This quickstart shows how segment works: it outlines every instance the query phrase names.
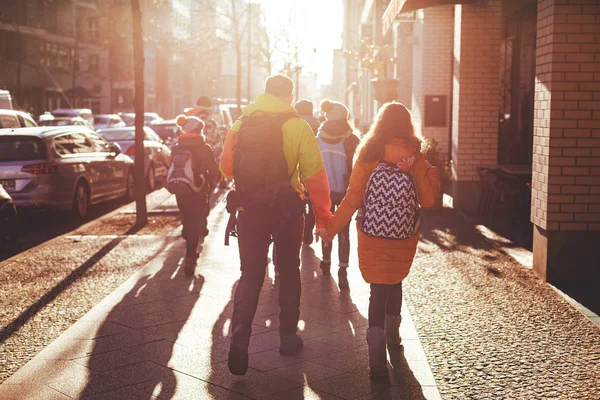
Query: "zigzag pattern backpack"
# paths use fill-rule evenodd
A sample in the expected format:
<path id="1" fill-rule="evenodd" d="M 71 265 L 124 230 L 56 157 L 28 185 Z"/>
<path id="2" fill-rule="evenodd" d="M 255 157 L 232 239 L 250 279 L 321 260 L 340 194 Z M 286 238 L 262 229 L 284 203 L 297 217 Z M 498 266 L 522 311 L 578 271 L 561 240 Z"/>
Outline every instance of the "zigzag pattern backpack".
<path id="1" fill-rule="evenodd" d="M 373 171 L 368 181 L 365 192 L 364 200 L 358 215 L 358 228 L 365 234 L 369 236 L 389 239 L 402 240 L 407 239 L 415 235 L 419 228 L 421 221 L 419 210 L 418 192 L 415 180 L 410 173 L 404 171 L 396 165 L 381 162 Z"/>

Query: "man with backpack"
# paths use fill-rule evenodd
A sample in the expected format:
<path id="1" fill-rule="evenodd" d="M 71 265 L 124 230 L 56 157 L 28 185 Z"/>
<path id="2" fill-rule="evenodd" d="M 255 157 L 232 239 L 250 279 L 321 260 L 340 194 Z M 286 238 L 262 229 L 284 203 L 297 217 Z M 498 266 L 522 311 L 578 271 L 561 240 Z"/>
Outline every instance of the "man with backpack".
<path id="1" fill-rule="evenodd" d="M 279 270 L 280 342 L 280 353 L 284 355 L 294 354 L 302 348 L 303 340 L 296 334 L 299 315 L 301 285 L 299 268 L 304 222 L 303 195 L 305 188 L 310 195 L 317 222 L 317 227 L 323 227 L 331 216 L 330 207 L 329 186 L 322 158 L 313 131 L 306 121 L 299 118 L 291 105 L 293 98 L 293 81 L 285 75 L 275 75 L 267 78 L 265 93 L 258 96 L 254 103 L 243 109 L 243 116 L 227 134 L 220 167 L 225 177 L 233 177 L 236 190 L 228 195 L 228 211 L 238 212 L 237 231 L 241 265 L 241 277 L 235 292 L 232 322 L 232 338 L 228 361 L 229 370 L 236 375 L 244 375 L 248 367 L 248 348 L 252 325 L 266 271 L 269 245 L 273 241 L 277 250 L 277 265 Z"/>
<path id="2" fill-rule="evenodd" d="M 354 129 L 349 119 L 349 110 L 341 103 L 324 99 L 319 106 L 326 120 L 321 126 L 318 133 L 317 139 L 325 165 L 331 192 L 332 214 L 341 203 L 346 193 L 353 164 L 353 157 L 360 140 L 354 133 Z M 350 243 L 349 238 L 350 224 L 348 223 L 338 235 L 338 255 L 339 261 L 338 280 L 340 288 L 348 288 L 347 269 L 349 263 Z M 323 241 L 322 246 L 323 259 L 320 266 L 324 276 L 330 276 L 332 246 L 327 246 Z"/>
<path id="3" fill-rule="evenodd" d="M 176 194 L 177 203 L 182 216 L 183 231 L 182 235 L 186 241 L 186 254 L 184 268 L 186 275 L 193 275 L 198 257 L 197 248 L 199 242 L 209 233 L 206 229 L 209 203 L 208 198 L 212 187 L 214 187 L 219 177 L 219 171 L 211 148 L 204 140 L 203 131 L 205 124 L 199 117 L 180 115 L 176 121 L 182 132 L 178 142 L 172 149 L 172 164 L 167 179 L 167 189 L 172 193 Z"/>

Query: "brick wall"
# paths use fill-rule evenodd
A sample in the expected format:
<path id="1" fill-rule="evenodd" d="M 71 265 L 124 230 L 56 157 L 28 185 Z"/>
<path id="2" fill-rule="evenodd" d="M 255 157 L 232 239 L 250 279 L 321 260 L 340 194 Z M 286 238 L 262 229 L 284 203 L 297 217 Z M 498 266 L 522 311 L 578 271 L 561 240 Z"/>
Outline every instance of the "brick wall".
<path id="1" fill-rule="evenodd" d="M 497 162 L 498 134 L 498 118 L 501 26 L 501 0 L 489 0 L 486 7 L 479 5 L 456 5 L 455 10 L 453 110 L 452 143 L 452 157 L 456 182 L 478 182 L 477 166 L 495 166 Z M 473 198 L 472 193 L 458 197 L 467 201 Z M 455 185 L 455 204 L 457 192 L 461 188 Z"/>
<path id="2" fill-rule="evenodd" d="M 531 221 L 540 228 L 550 231 L 600 231 L 600 0 L 539 0 L 538 5 L 535 106 Z"/>
<path id="3" fill-rule="evenodd" d="M 438 152 L 444 160 L 448 159 L 450 144 L 450 113 L 452 89 L 452 66 L 454 22 L 454 6 L 431 7 L 424 10 L 424 15 L 422 37 L 419 44 L 422 50 L 422 91 L 419 101 L 421 111 L 422 131 L 423 135 L 428 138 L 434 138 L 438 143 Z M 424 123 L 425 104 L 424 100 L 426 95 L 447 95 L 446 117 L 447 125 L 443 127 L 426 127 Z"/>

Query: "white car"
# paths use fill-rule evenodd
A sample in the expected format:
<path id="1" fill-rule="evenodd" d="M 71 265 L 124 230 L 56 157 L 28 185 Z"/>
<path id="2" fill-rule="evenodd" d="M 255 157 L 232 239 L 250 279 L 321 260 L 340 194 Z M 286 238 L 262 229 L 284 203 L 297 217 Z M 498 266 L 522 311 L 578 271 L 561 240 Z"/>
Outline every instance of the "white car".
<path id="1" fill-rule="evenodd" d="M 34 119 L 30 115 L 26 113 L 14 110 L 0 109 L 0 129 L 7 128 L 15 128 L 34 127 L 38 126 Z"/>
<path id="2" fill-rule="evenodd" d="M 102 114 L 94 116 L 94 126 L 96 130 L 102 129 L 115 128 L 121 128 L 126 126 L 126 125 L 122 118 L 115 114 Z"/>

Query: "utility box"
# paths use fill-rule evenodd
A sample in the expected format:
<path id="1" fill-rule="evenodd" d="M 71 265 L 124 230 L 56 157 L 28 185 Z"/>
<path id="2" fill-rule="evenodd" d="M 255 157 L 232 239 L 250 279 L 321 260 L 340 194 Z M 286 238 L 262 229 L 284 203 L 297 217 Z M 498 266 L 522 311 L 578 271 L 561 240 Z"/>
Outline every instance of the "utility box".
<path id="1" fill-rule="evenodd" d="M 448 100 L 447 102 L 448 95 L 425 95 L 424 126 L 427 127 L 447 127 L 447 117 L 448 113 L 447 106 Z"/>

